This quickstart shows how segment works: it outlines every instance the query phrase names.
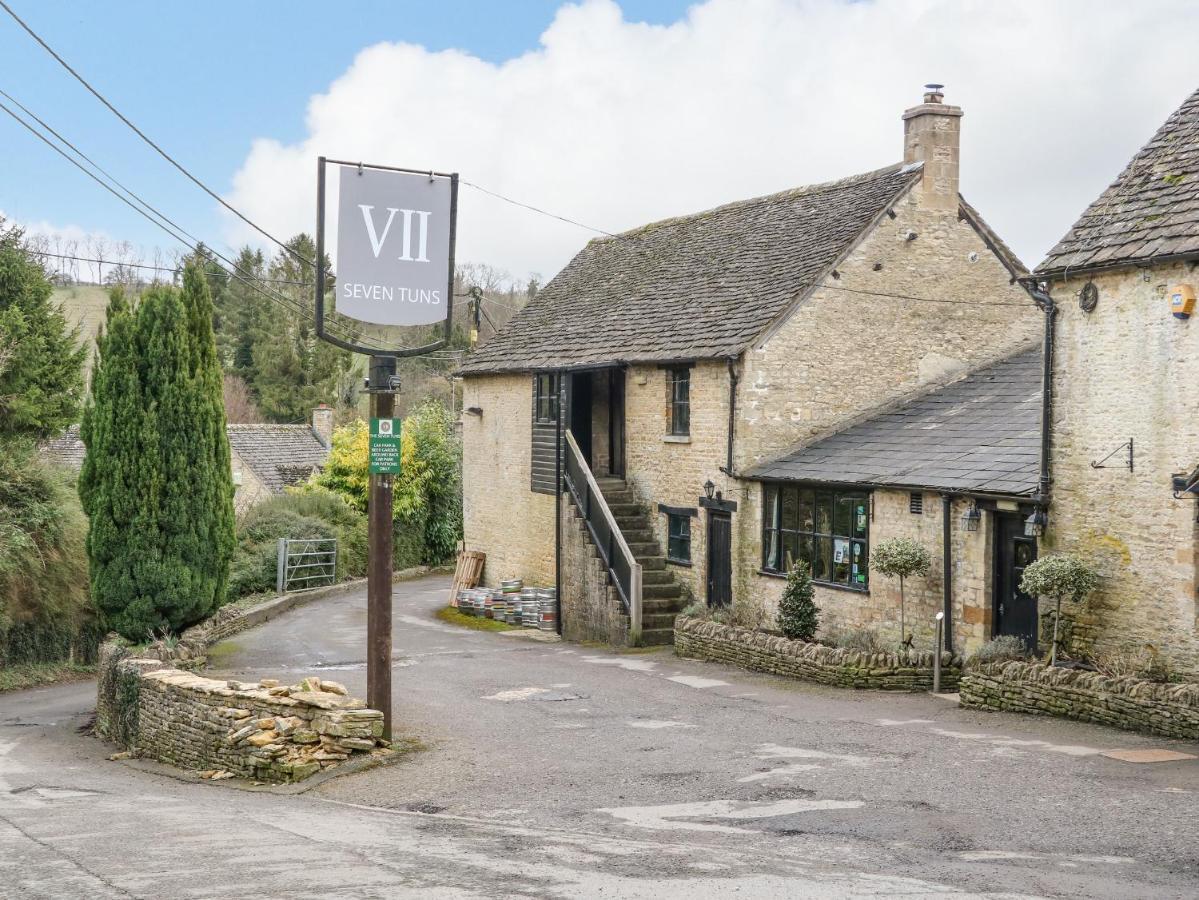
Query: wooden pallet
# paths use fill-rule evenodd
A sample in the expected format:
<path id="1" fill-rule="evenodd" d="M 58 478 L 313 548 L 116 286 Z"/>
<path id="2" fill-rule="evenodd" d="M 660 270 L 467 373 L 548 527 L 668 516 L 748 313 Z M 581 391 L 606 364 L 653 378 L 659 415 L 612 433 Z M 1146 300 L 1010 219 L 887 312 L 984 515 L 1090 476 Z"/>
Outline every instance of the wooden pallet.
<path id="1" fill-rule="evenodd" d="M 480 551 L 461 550 L 458 555 L 456 569 L 450 591 L 449 605 L 457 607 L 458 590 L 473 588 L 479 584 L 487 554 Z"/>

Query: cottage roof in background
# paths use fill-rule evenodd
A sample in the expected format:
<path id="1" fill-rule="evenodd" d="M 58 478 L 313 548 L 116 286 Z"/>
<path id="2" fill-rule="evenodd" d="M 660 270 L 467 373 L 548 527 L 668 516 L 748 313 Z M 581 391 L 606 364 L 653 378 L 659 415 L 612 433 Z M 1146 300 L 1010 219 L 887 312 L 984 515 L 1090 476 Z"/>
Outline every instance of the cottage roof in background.
<path id="1" fill-rule="evenodd" d="M 819 280 L 881 214 L 921 176 L 918 165 L 892 167 L 838 181 L 805 187 L 726 205 L 701 213 L 661 221 L 608 238 L 593 239 L 496 337 L 470 356 L 459 371 L 464 374 L 579 367 L 628 362 L 660 362 L 737 356 L 762 334 L 791 303 Z"/>
<path id="2" fill-rule="evenodd" d="M 1025 351 L 774 461 L 754 467 L 744 476 L 761 480 L 797 480 L 1010 495 L 1032 495 L 1038 487 L 1042 388 L 1041 350 Z"/>
<path id="3" fill-rule="evenodd" d="M 1071 270 L 1143 262 L 1160 257 L 1199 254 L 1199 89 L 1174 112 L 1113 183 L 1091 205 L 1036 270 L 1038 274 L 1059 274 Z"/>
<path id="4" fill-rule="evenodd" d="M 250 424 L 231 424 L 226 427 L 231 449 L 248 469 L 273 493 L 280 493 L 287 486 L 303 481 L 315 470 L 324 465 L 328 451 L 308 425 Z M 86 452 L 77 425 L 72 425 L 62 436 L 43 443 L 42 451 L 47 457 L 78 470 L 81 466 Z"/>

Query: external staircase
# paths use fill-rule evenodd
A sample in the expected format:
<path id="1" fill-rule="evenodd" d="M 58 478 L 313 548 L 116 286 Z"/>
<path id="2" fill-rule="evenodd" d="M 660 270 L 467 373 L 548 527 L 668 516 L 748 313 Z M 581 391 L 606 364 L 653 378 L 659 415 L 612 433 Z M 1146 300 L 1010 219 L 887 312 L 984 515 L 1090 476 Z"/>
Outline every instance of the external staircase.
<path id="1" fill-rule="evenodd" d="M 686 603 L 684 591 L 667 564 L 666 558 L 656 537 L 650 512 L 637 501 L 632 489 L 625 480 L 613 477 L 596 477 L 596 482 L 630 550 L 642 569 L 642 620 L 641 643 L 645 645 L 663 645 L 673 643 L 674 620 Z"/>

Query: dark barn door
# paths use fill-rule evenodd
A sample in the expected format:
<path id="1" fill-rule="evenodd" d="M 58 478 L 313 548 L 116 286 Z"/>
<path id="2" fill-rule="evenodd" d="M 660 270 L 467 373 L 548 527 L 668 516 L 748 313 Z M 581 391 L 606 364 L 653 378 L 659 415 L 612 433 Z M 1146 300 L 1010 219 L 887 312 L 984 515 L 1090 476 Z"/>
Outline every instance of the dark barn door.
<path id="1" fill-rule="evenodd" d="M 995 635 L 1012 635 L 1020 637 L 1031 650 L 1037 650 L 1037 604 L 1035 599 L 1019 589 L 1024 568 L 1037 558 L 1036 538 L 1024 536 L 1024 522 L 1021 513 L 996 513 L 994 628 Z"/>
<path id="2" fill-rule="evenodd" d="M 709 607 L 725 607 L 731 605 L 731 515 L 727 512 L 709 509 L 707 526 L 707 559 L 708 595 L 707 600 Z"/>
<path id="3" fill-rule="evenodd" d="M 570 374 L 569 417 L 569 427 L 582 454 L 590 467 L 593 459 L 592 448 L 592 379 L 589 371 Z"/>
<path id="4" fill-rule="evenodd" d="M 611 475 L 623 478 L 625 474 L 625 379 L 626 371 L 623 367 L 610 370 L 609 381 L 609 467 Z"/>

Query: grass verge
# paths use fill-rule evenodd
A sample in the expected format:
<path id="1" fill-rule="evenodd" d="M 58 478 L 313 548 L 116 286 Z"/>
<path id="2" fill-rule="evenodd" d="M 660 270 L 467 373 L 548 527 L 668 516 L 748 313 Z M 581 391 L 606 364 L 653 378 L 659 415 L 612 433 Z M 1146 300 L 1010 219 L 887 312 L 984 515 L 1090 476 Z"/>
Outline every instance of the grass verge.
<path id="1" fill-rule="evenodd" d="M 40 686 L 81 680 L 94 677 L 96 670 L 95 666 L 83 665 L 67 662 L 54 662 L 17 665 L 0 669 L 0 693 Z"/>
<path id="2" fill-rule="evenodd" d="M 514 630 L 516 626 L 486 618 L 465 615 L 458 608 L 448 606 L 436 612 L 436 617 L 443 622 L 472 630 L 495 631 L 503 631 Z"/>

